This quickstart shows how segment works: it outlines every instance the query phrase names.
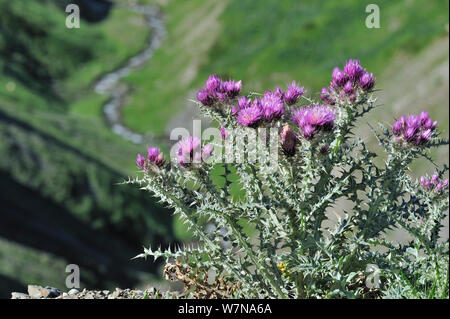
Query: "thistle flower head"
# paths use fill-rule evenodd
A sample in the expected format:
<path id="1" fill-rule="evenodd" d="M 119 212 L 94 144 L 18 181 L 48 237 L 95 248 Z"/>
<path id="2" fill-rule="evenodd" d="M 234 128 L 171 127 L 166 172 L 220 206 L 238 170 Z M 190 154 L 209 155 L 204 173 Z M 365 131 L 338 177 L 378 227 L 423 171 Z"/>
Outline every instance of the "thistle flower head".
<path id="1" fill-rule="evenodd" d="M 423 126 L 425 129 L 429 129 L 433 130 L 436 129 L 437 125 L 437 121 L 434 121 L 430 118 L 428 118 L 426 122 L 423 125 Z"/>
<path id="2" fill-rule="evenodd" d="M 225 93 L 221 92 L 216 92 L 215 95 L 218 101 L 223 103 L 227 101 L 228 97 Z"/>
<path id="3" fill-rule="evenodd" d="M 195 136 L 190 136 L 186 138 L 185 138 L 178 143 L 178 150 L 176 155 L 176 159 L 179 165 L 185 167 L 189 166 L 194 158 L 194 154 L 199 148 L 201 143 L 200 142 L 199 138 Z"/>
<path id="4" fill-rule="evenodd" d="M 229 81 L 227 81 L 223 82 L 222 87 L 222 89 L 229 98 L 233 98 L 237 96 L 240 92 L 242 87 L 242 81 L 234 82 L 236 81 L 231 80 Z"/>
<path id="5" fill-rule="evenodd" d="M 274 90 L 274 94 L 284 100 L 284 91 L 279 87 L 278 87 Z"/>
<path id="6" fill-rule="evenodd" d="M 320 97 L 323 102 L 328 104 L 330 105 L 334 105 L 335 103 L 334 99 L 331 95 L 329 89 L 325 87 L 323 87 L 321 91 Z"/>
<path id="7" fill-rule="evenodd" d="M 360 61 L 359 61 L 355 59 L 350 59 L 346 64 L 344 67 L 344 71 L 347 77 L 353 82 L 354 82 L 358 81 L 364 72 L 364 70 L 360 64 Z"/>
<path id="8" fill-rule="evenodd" d="M 284 114 L 284 105 L 282 99 L 271 91 L 266 91 L 263 98 L 261 98 L 260 103 L 262 111 L 263 118 L 269 121 L 275 118 L 278 118 Z"/>
<path id="9" fill-rule="evenodd" d="M 349 79 L 349 82 L 348 80 L 344 86 L 344 91 L 347 95 L 351 95 L 353 92 L 353 88 L 352 83 Z"/>
<path id="10" fill-rule="evenodd" d="M 327 131 L 331 130 L 334 126 L 335 114 L 331 108 L 327 106 L 321 105 L 314 105 L 300 108 L 294 112 L 292 120 L 301 130 L 305 138 L 309 139 L 313 138 L 316 133 L 321 130 Z"/>
<path id="11" fill-rule="evenodd" d="M 252 105 L 248 107 L 239 110 L 237 114 L 237 121 L 240 125 L 248 127 L 251 126 L 255 125 L 261 119 L 263 115 L 261 109 L 258 102 L 254 103 L 252 103 Z"/>
<path id="12" fill-rule="evenodd" d="M 370 73 L 364 72 L 360 78 L 359 81 L 360 87 L 365 91 L 371 90 L 374 86 L 375 85 L 375 81 L 373 73 Z"/>
<path id="13" fill-rule="evenodd" d="M 162 166 L 160 165 L 164 164 L 164 158 L 163 154 L 158 147 L 152 146 L 154 147 L 148 147 L 147 152 L 147 158 L 149 163 L 158 166 Z"/>
<path id="14" fill-rule="evenodd" d="M 403 131 L 406 124 L 406 120 L 405 116 L 402 115 L 399 120 L 397 120 L 394 124 L 392 128 L 393 134 L 397 136 L 401 135 L 401 134 Z"/>
<path id="15" fill-rule="evenodd" d="M 428 191 L 434 191 L 438 193 L 442 192 L 443 190 L 448 188 L 448 179 L 442 181 L 439 179 L 439 175 L 436 173 L 429 178 L 422 176 L 420 179 L 420 183 L 423 188 Z"/>
<path id="16" fill-rule="evenodd" d="M 210 106 L 214 103 L 214 99 L 213 96 L 210 95 L 207 90 L 203 89 L 201 89 L 197 94 L 197 100 L 203 104 L 205 106 Z"/>
<path id="17" fill-rule="evenodd" d="M 238 105 L 240 109 L 246 108 L 250 106 L 252 101 L 251 100 L 250 98 L 243 97 L 239 97 L 241 98 L 238 98 Z"/>
<path id="18" fill-rule="evenodd" d="M 433 120 L 429 117 L 428 112 L 424 111 L 418 115 L 411 115 L 407 117 L 403 116 L 398 119 L 392 126 L 392 133 L 397 137 L 397 141 L 404 141 L 412 145 L 420 146 L 425 144 L 429 142 L 433 136 L 433 132 L 436 128 L 437 122 L 433 122 Z"/>
<path id="19" fill-rule="evenodd" d="M 369 73 L 363 68 L 358 60 L 354 59 L 350 59 L 345 65 L 343 70 L 336 67 L 332 73 L 332 79 L 330 87 L 331 96 L 336 98 L 336 102 L 341 99 L 345 101 L 355 102 L 361 94 L 365 94 L 373 88 L 375 84 L 375 81 L 373 73 Z M 321 95 L 322 101 L 328 102 L 329 98 L 324 90 Z"/>
<path id="20" fill-rule="evenodd" d="M 303 95 L 304 91 L 303 87 L 300 87 L 294 80 L 288 87 L 287 91 L 283 93 L 284 100 L 288 105 L 292 105 L 296 103 L 301 95 Z"/>
<path id="21" fill-rule="evenodd" d="M 213 74 L 211 75 L 210 75 L 206 82 L 206 89 L 210 94 L 214 94 L 218 91 L 220 90 L 222 82 L 218 76 L 214 74 Z"/>
<path id="22" fill-rule="evenodd" d="M 332 75 L 332 85 L 335 87 L 341 87 L 346 83 L 348 79 L 344 71 L 343 71 L 336 67 L 337 68 L 334 68 Z"/>

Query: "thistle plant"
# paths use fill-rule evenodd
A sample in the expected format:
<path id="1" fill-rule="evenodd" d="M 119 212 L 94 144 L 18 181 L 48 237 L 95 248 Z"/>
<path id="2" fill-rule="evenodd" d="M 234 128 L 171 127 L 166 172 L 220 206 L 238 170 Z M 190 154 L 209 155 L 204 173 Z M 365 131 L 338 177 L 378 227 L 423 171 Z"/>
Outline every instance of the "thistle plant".
<path id="1" fill-rule="evenodd" d="M 389 127 L 381 124 L 378 130 L 371 128 L 386 156 L 385 164 L 377 165 L 373 162 L 378 155 L 370 151 L 363 140 L 353 134 L 357 120 L 363 117 L 376 106 L 374 75 L 363 68 L 358 60 L 350 59 L 342 69 L 333 69 L 329 87 L 323 87 L 319 102 L 305 96 L 305 89 L 294 81 L 284 90 L 278 87 L 271 91 L 241 95 L 242 81 L 225 81 L 212 74 L 197 95 L 197 105 L 205 115 L 215 120 L 220 128 L 219 140 L 207 143 L 194 136 L 186 137 L 176 144 L 170 160 L 166 160 L 159 148 L 149 147 L 147 157 L 138 155 L 136 164 L 141 173 L 128 181 L 157 197 L 185 222 L 197 240 L 195 245 L 165 249 L 147 248 L 138 257 L 164 258 L 166 269 L 185 269 L 174 273 L 190 286 L 200 286 L 209 296 L 259 298 L 369 298 L 376 297 L 399 298 L 448 298 L 449 272 L 449 240 L 440 238 L 442 223 L 448 209 L 448 181 L 442 177 L 448 172 L 448 167 L 417 180 L 411 176 L 409 166 L 416 159 L 422 157 L 431 161 L 429 150 L 449 143 L 439 138 L 437 124 L 425 111 L 417 115 L 402 116 Z M 404 242 L 397 242 L 388 235 L 397 228 L 408 235 Z M 212 171 L 222 166 L 226 183 L 220 183 L 214 179 Z M 229 186 L 233 178 L 246 196 L 236 197 Z M 214 284 L 208 286 L 208 277 L 212 274 L 222 287 L 214 292 Z M 270 163 L 253 159 L 271 157 Z M 205 227 L 206 223 L 214 225 L 212 232 Z"/>

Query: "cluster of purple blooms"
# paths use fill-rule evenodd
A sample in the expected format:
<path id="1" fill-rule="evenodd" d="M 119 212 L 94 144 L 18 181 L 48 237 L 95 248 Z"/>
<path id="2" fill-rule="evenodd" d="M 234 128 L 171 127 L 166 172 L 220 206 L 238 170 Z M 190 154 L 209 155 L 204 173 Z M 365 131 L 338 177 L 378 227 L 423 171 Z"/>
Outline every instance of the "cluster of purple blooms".
<path id="1" fill-rule="evenodd" d="M 238 96 L 241 90 L 242 86 L 242 82 L 238 81 L 236 82 L 232 80 L 228 81 L 222 81 L 218 76 L 213 74 L 214 75 L 210 75 L 206 82 L 205 88 L 200 90 L 197 94 L 197 99 L 205 106 L 209 106 L 213 105 L 217 101 L 221 102 L 223 103 Z"/>
<path id="2" fill-rule="evenodd" d="M 285 103 L 289 106 L 295 104 L 304 93 L 304 89 L 298 85 L 294 80 L 288 87 L 286 91 L 284 91 L 278 87 L 273 91 L 266 91 L 261 99 L 257 97 L 253 99 L 242 97 L 238 98 L 237 105 L 232 107 L 232 112 L 236 117 L 238 123 L 243 126 L 250 127 L 255 126 L 262 121 L 270 122 L 273 120 L 279 119 L 285 112 Z"/>
<path id="3" fill-rule="evenodd" d="M 152 146 L 154 147 L 148 147 L 147 150 L 147 158 L 145 158 L 140 154 L 137 155 L 136 164 L 139 170 L 145 170 L 151 167 L 159 167 L 163 166 L 165 162 L 163 153 L 162 153 L 158 147 Z"/>
<path id="4" fill-rule="evenodd" d="M 285 114 L 292 115 L 291 120 L 298 128 L 299 133 L 307 140 L 311 140 L 321 132 L 331 132 L 335 126 L 336 112 L 332 106 L 338 99 L 348 99 L 354 101 L 357 95 L 372 90 L 375 83 L 373 74 L 366 71 L 357 59 L 350 59 L 345 65 L 343 69 L 335 68 L 332 73 L 332 80 L 330 86 L 322 89 L 321 99 L 326 103 L 324 105 L 318 104 L 296 107 L 292 111 L 287 107 L 295 105 L 304 93 L 304 89 L 294 81 L 284 91 L 279 87 L 272 91 L 266 91 L 263 96 L 251 98 L 244 96 L 238 97 L 242 87 L 242 81 L 223 81 L 216 75 L 210 75 L 206 82 L 205 87 L 197 93 L 197 99 L 205 106 L 212 106 L 217 102 L 231 107 L 231 112 L 238 124 L 247 127 L 253 127 L 282 118 Z M 432 137 L 437 125 L 429 116 L 428 112 L 424 111 L 418 115 L 403 116 L 394 123 L 392 131 L 396 141 L 418 146 L 428 143 Z M 209 144 L 202 147 L 199 138 L 191 136 L 178 142 L 178 151 L 176 155 L 176 160 L 181 167 L 188 167 L 193 163 L 199 163 L 211 157 L 214 148 Z M 149 147 L 146 159 L 139 153 L 136 162 L 139 169 L 146 170 L 152 166 L 161 167 L 164 163 L 163 153 L 156 147 Z M 286 155 L 293 155 L 298 141 L 297 135 L 290 124 L 285 123 L 280 133 L 282 149 Z M 448 186 L 448 180 L 436 184 L 434 174 L 431 180 L 422 177 L 421 182 L 427 189 L 431 187 L 438 189 Z M 228 133 L 225 127 L 221 127 L 220 133 L 223 140 L 227 139 Z M 328 146 L 323 149 L 323 153 L 328 152 Z"/>
<path id="5" fill-rule="evenodd" d="M 306 139 L 312 139 L 318 132 L 323 131 L 327 132 L 332 130 L 334 126 L 334 122 L 336 116 L 334 112 L 330 107 L 323 105 L 315 105 L 311 106 L 304 106 L 294 111 L 293 115 L 292 120 L 299 128 Z"/>
<path id="6" fill-rule="evenodd" d="M 185 168 L 191 166 L 192 163 L 201 163 L 203 159 L 203 161 L 207 161 L 211 156 L 213 152 L 213 147 L 211 144 L 207 144 L 201 147 L 201 143 L 199 138 L 195 136 L 190 136 L 178 142 L 178 148 L 176 156 L 176 159 L 179 165 Z"/>
<path id="7" fill-rule="evenodd" d="M 285 112 L 285 103 L 289 106 L 295 104 L 305 91 L 294 80 L 285 91 L 278 87 L 273 91 L 266 91 L 263 97 L 259 98 L 257 97 L 253 99 L 242 96 L 237 99 L 237 104 L 231 107 L 232 114 L 236 117 L 236 121 L 242 126 L 251 127 L 255 126 L 262 121 L 270 122 L 275 119 L 279 119 Z M 242 81 L 223 81 L 215 74 L 209 76 L 206 82 L 205 88 L 200 90 L 197 94 L 197 99 L 205 106 L 211 106 L 218 101 L 222 103 L 229 102 L 238 96 L 242 87 Z"/>
<path id="8" fill-rule="evenodd" d="M 354 101 L 356 98 L 359 90 L 366 92 L 371 90 L 374 86 L 375 82 L 373 73 L 369 73 L 361 66 L 360 61 L 351 58 L 346 64 L 343 71 L 336 67 L 332 73 L 332 80 L 330 86 L 322 88 L 322 91 L 320 96 L 323 102 L 332 105 L 334 105 L 336 101 L 336 97 L 341 98 L 347 97 L 350 101 Z"/>
<path id="9" fill-rule="evenodd" d="M 443 180 L 445 181 L 440 181 L 439 178 L 438 174 L 433 174 L 430 179 L 424 176 L 421 177 L 420 182 L 423 188 L 429 191 L 434 191 L 438 193 L 447 188 L 448 188 L 448 183 L 449 183 L 448 179 Z"/>
<path id="10" fill-rule="evenodd" d="M 435 129 L 437 125 L 437 121 L 433 121 L 429 116 L 428 112 L 423 111 L 418 115 L 411 115 L 407 117 L 401 116 L 394 124 L 392 128 L 392 132 L 395 136 L 397 142 L 405 142 L 417 146 L 423 145 L 429 142 Z"/>

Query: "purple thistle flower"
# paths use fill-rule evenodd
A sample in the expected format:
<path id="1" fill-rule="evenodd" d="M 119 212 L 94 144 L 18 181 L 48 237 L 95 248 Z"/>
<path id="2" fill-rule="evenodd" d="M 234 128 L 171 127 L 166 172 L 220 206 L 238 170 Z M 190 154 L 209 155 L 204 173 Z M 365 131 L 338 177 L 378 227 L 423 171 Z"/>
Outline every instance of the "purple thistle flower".
<path id="1" fill-rule="evenodd" d="M 160 151 L 158 147 L 152 146 L 147 148 L 147 157 L 149 161 L 150 162 L 154 162 L 155 160 L 161 152 Z"/>
<path id="2" fill-rule="evenodd" d="M 285 153 L 290 156 L 294 155 L 295 151 L 295 147 L 297 140 L 295 133 L 292 129 L 289 124 L 285 124 L 283 127 L 280 135 L 282 140 L 281 142 L 282 148 Z"/>
<path id="3" fill-rule="evenodd" d="M 436 173 L 432 175 L 430 179 L 426 178 L 427 177 L 422 176 L 420 180 L 420 184 L 427 190 L 431 191 L 432 190 L 439 193 L 443 190 L 447 188 L 448 188 L 448 184 L 449 182 L 447 178 L 443 181 L 439 180 L 439 175 Z"/>
<path id="4" fill-rule="evenodd" d="M 138 168 L 138 169 L 143 170 L 145 167 L 145 159 L 141 154 L 137 154 L 136 164 Z"/>
<path id="5" fill-rule="evenodd" d="M 429 117 L 429 113 L 426 111 L 422 111 L 420 115 L 419 114 L 419 118 L 420 120 L 422 125 L 426 123 L 428 121 Z"/>
<path id="6" fill-rule="evenodd" d="M 393 134 L 397 136 L 401 135 L 404 129 L 405 123 L 406 120 L 404 116 L 401 116 L 401 118 L 395 122 L 392 128 Z"/>
<path id="7" fill-rule="evenodd" d="M 296 82 L 294 80 L 289 86 L 288 84 L 288 88 L 286 92 L 284 92 L 284 100 L 288 105 L 292 105 L 296 103 L 301 95 L 303 95 L 304 92 L 303 87 L 298 86 Z"/>
<path id="8" fill-rule="evenodd" d="M 302 132 L 305 138 L 309 139 L 313 137 L 318 130 L 330 131 L 334 126 L 335 114 L 332 109 L 326 106 L 322 105 L 313 105 L 315 106 L 305 107 L 301 108 L 295 111 L 293 115 L 292 121 L 298 125 Z"/>
<path id="9" fill-rule="evenodd" d="M 344 67 L 344 71 L 348 78 L 354 83 L 359 80 L 364 71 L 364 70 L 361 66 L 359 61 L 355 59 L 350 59 Z"/>
<path id="10" fill-rule="evenodd" d="M 219 101 L 223 103 L 227 101 L 227 97 L 228 98 L 226 94 L 221 92 L 216 92 L 215 95 Z"/>
<path id="11" fill-rule="evenodd" d="M 326 87 L 323 87 L 321 92 L 320 97 L 323 102 L 328 104 L 333 105 L 335 104 L 334 100 L 331 96 L 330 93 Z"/>
<path id="12" fill-rule="evenodd" d="M 406 127 L 409 128 L 416 130 L 420 128 L 421 124 L 421 122 L 419 117 L 415 115 L 411 115 L 406 118 Z"/>
<path id="13" fill-rule="evenodd" d="M 420 180 L 420 184 L 423 186 L 425 186 L 427 180 L 425 176 L 421 176 Z"/>
<path id="14" fill-rule="evenodd" d="M 227 81 L 222 84 L 222 88 L 229 98 L 233 98 L 237 96 L 240 92 L 242 87 L 242 81 L 240 81 L 236 82 L 231 80 L 232 81 Z"/>
<path id="15" fill-rule="evenodd" d="M 150 164 L 153 164 L 158 166 L 162 166 L 164 163 L 164 156 L 163 154 L 158 147 L 152 146 L 154 147 L 149 147 L 148 150 L 147 158 Z"/>
<path id="16" fill-rule="evenodd" d="M 200 142 L 199 138 L 195 136 L 190 136 L 178 142 L 178 151 L 176 155 L 176 157 L 178 164 L 184 167 L 185 167 L 189 166 L 193 158 L 194 154 L 195 151 L 199 148 L 201 143 Z"/>
<path id="17" fill-rule="evenodd" d="M 435 188 L 436 193 L 437 192 L 441 192 L 443 188 L 443 184 L 442 182 L 438 182 Z"/>
<path id="18" fill-rule="evenodd" d="M 366 91 L 370 90 L 374 87 L 375 83 L 374 77 L 373 73 L 370 73 L 364 72 L 364 74 L 360 77 L 359 82 L 360 85 L 363 90 Z"/>
<path id="19" fill-rule="evenodd" d="M 264 96 L 260 101 L 260 102 L 263 118 L 269 121 L 275 118 L 278 118 L 284 114 L 284 106 L 283 102 L 281 98 L 270 91 L 266 91 L 268 92 L 265 92 Z"/>
<path id="20" fill-rule="evenodd" d="M 238 104 L 240 109 L 246 108 L 250 106 L 252 101 L 251 100 L 250 98 L 243 97 L 239 97 L 241 98 L 238 98 Z"/>
<path id="21" fill-rule="evenodd" d="M 439 175 L 435 173 L 435 175 L 434 173 L 431 177 L 431 182 L 434 186 L 435 185 L 438 183 L 439 179 Z"/>
<path id="22" fill-rule="evenodd" d="M 340 87 L 344 85 L 347 81 L 347 76 L 346 78 L 345 72 L 336 67 L 337 68 L 334 68 L 332 75 L 332 85 L 335 87 Z"/>
<path id="23" fill-rule="evenodd" d="M 197 94 L 197 100 L 203 104 L 205 106 L 211 106 L 214 102 L 214 98 L 209 94 L 207 90 L 201 89 Z"/>
<path id="24" fill-rule="evenodd" d="M 405 129 L 404 136 L 405 140 L 409 142 L 413 141 L 415 138 L 416 129 L 413 127 L 408 127 Z"/>
<path id="25" fill-rule="evenodd" d="M 237 121 L 239 124 L 247 127 L 255 125 L 262 117 L 262 114 L 260 106 L 256 103 L 252 103 L 252 106 L 245 108 L 242 109 L 238 111 Z"/>
<path id="26" fill-rule="evenodd" d="M 432 135 L 432 131 L 429 129 L 425 130 L 421 133 L 421 134 L 418 141 L 418 145 L 422 145 L 428 143 L 430 140 Z"/>
<path id="27" fill-rule="evenodd" d="M 273 94 L 277 96 L 284 100 L 284 94 L 283 90 L 279 87 L 278 87 L 274 90 Z"/>
<path id="28" fill-rule="evenodd" d="M 209 93 L 213 95 L 214 94 L 218 91 L 220 90 L 222 82 L 218 76 L 214 74 L 210 75 L 206 82 L 206 89 Z"/>
<path id="29" fill-rule="evenodd" d="M 427 129 L 435 130 L 437 126 L 437 121 L 434 121 L 430 118 L 428 118 L 426 122 L 424 124 L 424 128 Z"/>
<path id="30" fill-rule="evenodd" d="M 426 178 L 427 177 L 422 176 L 420 180 L 420 183 L 422 187 L 429 191 L 433 190 L 438 193 L 443 192 L 441 191 L 447 188 L 448 188 L 448 179 L 441 181 L 440 182 L 438 174 L 433 174 L 430 179 Z"/>
<path id="31" fill-rule="evenodd" d="M 425 179 L 424 183 L 423 184 L 424 187 L 429 190 L 432 189 L 432 185 L 429 179 Z"/>
<path id="32" fill-rule="evenodd" d="M 347 81 L 345 85 L 344 86 L 344 91 L 349 97 L 352 93 L 353 95 L 353 88 L 352 83 L 351 81 Z"/>
<path id="33" fill-rule="evenodd" d="M 302 131 L 305 138 L 307 139 L 311 139 L 313 137 L 317 130 L 314 126 L 307 124 L 302 127 Z"/>
<path id="34" fill-rule="evenodd" d="M 437 122 L 433 122 L 433 120 L 429 117 L 428 112 L 424 111 L 419 115 L 411 115 L 407 117 L 403 116 L 398 120 L 394 124 L 392 128 L 393 134 L 397 136 L 397 141 L 405 141 L 414 145 L 418 146 L 423 145 L 429 142 L 433 136 L 433 132 L 436 128 Z"/>

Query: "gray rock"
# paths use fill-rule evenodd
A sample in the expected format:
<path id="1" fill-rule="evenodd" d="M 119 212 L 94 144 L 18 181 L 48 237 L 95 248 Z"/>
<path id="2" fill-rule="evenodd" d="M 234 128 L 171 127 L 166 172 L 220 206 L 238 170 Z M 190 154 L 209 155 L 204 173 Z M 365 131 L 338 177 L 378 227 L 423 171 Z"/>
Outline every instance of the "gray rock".
<path id="1" fill-rule="evenodd" d="M 42 292 L 43 288 L 41 286 L 33 285 L 28 285 L 28 295 L 33 298 L 39 298 L 43 297 L 43 293 Z"/>
<path id="2" fill-rule="evenodd" d="M 17 292 L 12 292 L 11 295 L 11 299 L 30 299 L 30 296 L 26 294 Z"/>
<path id="3" fill-rule="evenodd" d="M 45 297 L 48 298 L 55 298 L 61 295 L 62 291 L 56 288 L 48 286 L 46 286 L 43 290 L 42 292 Z"/>
<path id="4" fill-rule="evenodd" d="M 80 292 L 76 289 L 71 289 L 70 291 L 69 289 L 68 295 L 75 295 L 79 293 Z"/>

